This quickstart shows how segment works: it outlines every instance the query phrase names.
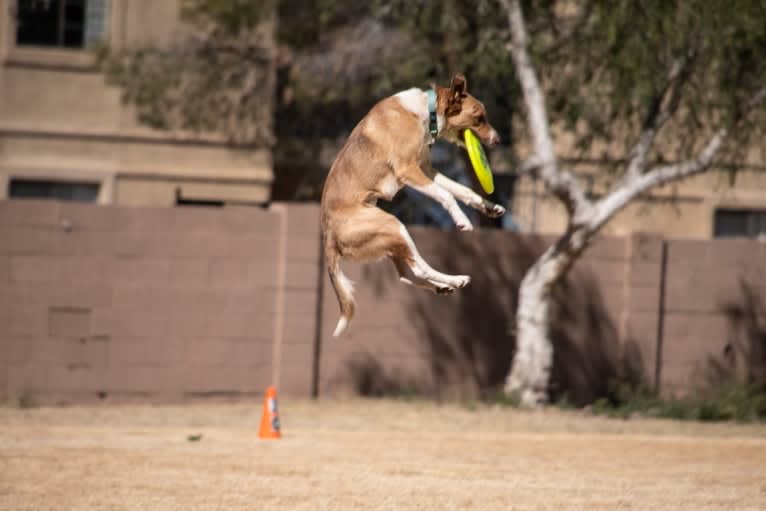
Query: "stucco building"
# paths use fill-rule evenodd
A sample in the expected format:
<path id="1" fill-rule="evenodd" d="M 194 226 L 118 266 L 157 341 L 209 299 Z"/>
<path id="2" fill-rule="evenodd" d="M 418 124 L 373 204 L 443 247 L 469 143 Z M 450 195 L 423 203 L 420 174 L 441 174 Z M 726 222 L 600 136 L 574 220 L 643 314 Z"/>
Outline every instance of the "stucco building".
<path id="1" fill-rule="evenodd" d="M 162 44 L 178 36 L 179 0 L 0 0 L 0 199 L 18 197 L 49 197 L 90 201 L 105 204 L 169 206 L 187 203 L 227 203 L 262 204 L 268 202 L 273 178 L 271 151 L 265 148 L 244 150 L 233 148 L 220 139 L 189 134 L 154 130 L 139 124 L 132 108 L 122 104 L 120 89 L 107 85 L 104 75 L 96 68 L 94 45 L 105 43 L 116 50 L 150 44 Z"/>
<path id="2" fill-rule="evenodd" d="M 733 174 L 726 168 L 714 167 L 705 174 L 656 189 L 631 203 L 604 226 L 603 233 L 611 235 L 626 235 L 637 231 L 656 232 L 672 238 L 705 239 L 720 237 L 737 237 L 766 239 L 766 164 L 755 159 Z M 527 177 L 517 180 L 512 210 L 516 221 L 523 232 L 550 233 L 564 232 L 567 218 L 563 207 L 556 199 L 545 193 L 543 182 Z M 586 182 L 591 195 L 596 199 L 602 196 L 606 189 L 606 184 L 598 182 L 603 173 L 596 164 L 574 166 Z"/>

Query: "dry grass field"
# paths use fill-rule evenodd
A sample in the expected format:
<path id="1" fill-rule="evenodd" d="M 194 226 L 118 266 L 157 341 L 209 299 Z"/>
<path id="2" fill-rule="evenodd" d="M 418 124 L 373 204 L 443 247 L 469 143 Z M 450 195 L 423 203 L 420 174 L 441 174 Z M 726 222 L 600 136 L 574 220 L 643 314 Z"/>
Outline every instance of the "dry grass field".
<path id="1" fill-rule="evenodd" d="M 25 409 L 0 407 L 0 509 L 5 510 L 388 510 L 720 510 L 766 510 L 766 426 L 719 424 L 712 425 L 650 420 L 613 420 L 560 411 L 524 412 L 507 408 L 383 400 L 321 400 L 317 402 L 280 400 L 284 439 L 264 442 L 257 438 L 261 403 L 205 404 L 178 406 L 123 405 Z"/>

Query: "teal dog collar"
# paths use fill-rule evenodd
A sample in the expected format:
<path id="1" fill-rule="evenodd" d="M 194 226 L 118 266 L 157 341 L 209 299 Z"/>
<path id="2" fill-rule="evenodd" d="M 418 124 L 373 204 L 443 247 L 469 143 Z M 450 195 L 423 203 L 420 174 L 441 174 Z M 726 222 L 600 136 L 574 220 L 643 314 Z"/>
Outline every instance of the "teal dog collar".
<path id="1" fill-rule="evenodd" d="M 428 89 L 426 93 L 428 97 L 429 128 L 430 133 L 433 139 L 435 139 L 438 133 L 437 114 L 437 96 L 436 92 L 432 89 Z"/>

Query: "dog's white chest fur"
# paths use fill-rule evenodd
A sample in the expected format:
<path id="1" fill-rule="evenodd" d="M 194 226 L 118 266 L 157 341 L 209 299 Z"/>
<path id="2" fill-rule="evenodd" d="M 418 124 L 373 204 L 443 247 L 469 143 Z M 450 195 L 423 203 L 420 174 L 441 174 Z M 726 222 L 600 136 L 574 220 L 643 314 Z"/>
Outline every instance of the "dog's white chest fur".
<path id="1" fill-rule="evenodd" d="M 421 120 L 424 130 L 424 138 L 427 143 L 432 143 L 433 141 L 429 128 L 428 96 L 426 92 L 418 88 L 411 88 L 394 95 L 400 102 L 404 108 L 416 114 Z M 441 131 L 444 122 L 443 115 L 437 115 L 437 132 Z"/>

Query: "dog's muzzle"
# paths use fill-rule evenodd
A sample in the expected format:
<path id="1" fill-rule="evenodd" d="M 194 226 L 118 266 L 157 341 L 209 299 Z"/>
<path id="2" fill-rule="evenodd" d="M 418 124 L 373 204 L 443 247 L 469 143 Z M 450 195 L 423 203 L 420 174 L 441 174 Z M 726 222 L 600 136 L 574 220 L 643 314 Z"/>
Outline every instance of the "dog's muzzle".
<path id="1" fill-rule="evenodd" d="M 489 147 L 493 147 L 499 144 L 500 142 L 500 138 L 498 133 L 493 129 L 490 134 L 489 139 L 487 140 L 485 144 Z"/>

